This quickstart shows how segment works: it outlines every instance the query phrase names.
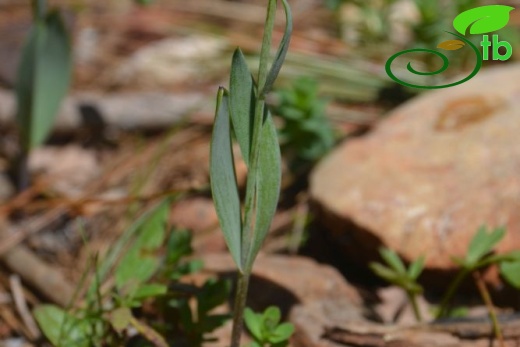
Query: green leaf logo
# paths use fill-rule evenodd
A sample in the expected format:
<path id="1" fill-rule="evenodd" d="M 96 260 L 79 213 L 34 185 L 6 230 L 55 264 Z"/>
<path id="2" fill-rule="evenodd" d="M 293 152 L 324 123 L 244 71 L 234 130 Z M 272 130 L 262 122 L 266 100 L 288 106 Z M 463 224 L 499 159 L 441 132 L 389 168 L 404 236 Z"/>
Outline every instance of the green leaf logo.
<path id="1" fill-rule="evenodd" d="M 465 44 L 463 41 L 459 40 L 447 40 L 437 45 L 437 48 L 439 48 L 447 50 L 457 50 L 465 46 Z"/>
<path id="2" fill-rule="evenodd" d="M 509 20 L 509 12 L 515 8 L 510 6 L 500 5 L 488 5 L 474 8 L 463 12 L 456 17 L 453 22 L 453 25 L 456 30 L 463 35 L 465 35 L 468 28 L 470 34 L 484 34 L 498 30 L 506 26 Z"/>

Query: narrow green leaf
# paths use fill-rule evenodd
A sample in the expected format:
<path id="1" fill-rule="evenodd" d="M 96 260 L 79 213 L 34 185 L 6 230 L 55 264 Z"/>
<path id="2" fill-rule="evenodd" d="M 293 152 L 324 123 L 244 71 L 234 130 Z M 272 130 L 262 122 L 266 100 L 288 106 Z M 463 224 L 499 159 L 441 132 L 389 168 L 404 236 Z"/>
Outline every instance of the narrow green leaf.
<path id="1" fill-rule="evenodd" d="M 283 5 L 286 17 L 286 25 L 284 34 L 270 70 L 267 77 L 266 82 L 260 95 L 265 95 L 271 90 L 284 62 L 289 46 L 292 33 L 293 25 L 292 15 L 290 7 L 287 0 L 282 0 Z"/>
<path id="2" fill-rule="evenodd" d="M 395 251 L 392 250 L 387 248 L 381 248 L 379 251 L 380 255 L 391 268 L 398 273 L 402 274 L 406 274 L 406 270 L 404 265 L 402 261 Z"/>
<path id="3" fill-rule="evenodd" d="M 191 241 L 192 237 L 191 232 L 187 230 L 174 230 L 171 234 L 167 244 L 166 262 L 169 266 L 177 264 L 181 258 L 190 255 L 193 251 L 191 245 Z"/>
<path id="4" fill-rule="evenodd" d="M 393 270 L 381 264 L 374 262 L 373 262 L 369 264 L 369 266 L 374 273 L 385 280 L 393 284 L 398 284 L 401 280 L 401 276 Z"/>
<path id="5" fill-rule="evenodd" d="M 505 228 L 497 228 L 489 233 L 488 234 L 485 226 L 481 226 L 470 243 L 465 261 L 467 266 L 472 266 L 478 262 L 483 256 L 492 251 L 496 244 L 504 237 L 506 232 Z"/>
<path id="6" fill-rule="evenodd" d="M 119 290 L 124 292 L 124 294 L 133 295 L 141 284 L 149 280 L 157 270 L 160 264 L 160 260 L 156 253 L 163 243 L 165 235 L 167 218 L 169 210 L 168 208 L 169 204 L 163 203 L 144 221 L 137 231 L 137 235 L 133 243 L 121 260 L 115 271 L 115 275 L 116 285 Z"/>
<path id="7" fill-rule="evenodd" d="M 470 29 L 469 34 L 484 34 L 498 30 L 506 26 L 509 21 L 510 11 L 514 9 L 514 7 L 502 5 L 488 5 L 474 8 L 463 12 L 456 17 L 453 22 L 453 25 L 456 30 L 463 35 L 466 35 L 467 29 Z"/>
<path id="8" fill-rule="evenodd" d="M 424 266 L 425 260 L 424 256 L 421 256 L 420 258 L 415 261 L 411 263 L 408 269 L 408 276 L 410 279 L 415 280 L 418 278 L 422 271 Z"/>
<path id="9" fill-rule="evenodd" d="M 230 78 L 229 106 L 233 128 L 235 134 L 241 150 L 242 156 L 247 166 L 249 166 L 249 159 L 251 148 L 253 129 L 253 125 L 255 98 L 253 84 L 253 80 L 244 57 L 240 49 L 238 47 L 233 54 Z"/>
<path id="10" fill-rule="evenodd" d="M 508 283 L 517 289 L 520 289 L 520 258 L 515 261 L 507 261 L 501 262 L 499 267 L 501 274 Z"/>
<path id="11" fill-rule="evenodd" d="M 166 294 L 168 289 L 166 285 L 162 284 L 154 283 L 150 283 L 152 284 L 145 284 L 140 286 L 135 292 L 133 296 L 134 299 L 139 300 L 147 298 L 160 296 Z"/>
<path id="12" fill-rule="evenodd" d="M 69 87 L 72 68 L 71 49 L 68 35 L 65 27 L 58 12 L 49 12 L 44 21 L 38 21 L 32 29 L 24 47 L 20 64 L 18 70 L 18 78 L 16 87 L 17 103 L 17 121 L 19 125 L 22 147 L 26 150 L 36 147 L 44 141 L 52 127 L 54 119 L 58 111 L 62 99 L 65 95 Z"/>
<path id="13" fill-rule="evenodd" d="M 210 157 L 210 168 L 211 188 L 216 210 L 227 245 L 234 260 L 239 270 L 242 271 L 241 258 L 241 212 L 231 142 L 230 116 L 228 105 L 228 93 L 221 87 L 218 93 L 216 114 L 211 142 Z"/>
<path id="14" fill-rule="evenodd" d="M 248 307 L 246 307 L 244 311 L 244 319 L 247 327 L 252 335 L 257 339 L 261 339 L 262 337 L 262 331 L 261 316 L 253 311 Z"/>
<path id="15" fill-rule="evenodd" d="M 264 119 L 264 123 L 261 130 L 258 169 L 256 185 L 256 202 L 255 211 L 256 217 L 252 245 L 246 261 L 245 268 L 251 268 L 255 258 L 258 253 L 269 230 L 271 223 L 276 211 L 279 196 L 281 181 L 281 157 L 276 128 L 270 113 L 266 108 Z"/>
<path id="16" fill-rule="evenodd" d="M 475 269 L 484 267 L 488 266 L 492 264 L 498 264 L 502 262 L 507 262 L 516 261 L 520 260 L 520 251 L 511 251 L 511 252 L 499 254 L 489 254 L 478 261 L 474 267 Z"/>
<path id="17" fill-rule="evenodd" d="M 100 281 L 104 280 L 125 248 L 133 238 L 145 228 L 149 221 L 159 217 L 159 215 L 163 215 L 168 213 L 171 199 L 167 198 L 156 204 L 140 216 L 137 221 L 136 221 L 126 229 L 122 235 L 114 245 L 110 249 L 107 255 L 99 266 L 98 273 Z M 88 290 L 92 293 L 93 286 Z"/>

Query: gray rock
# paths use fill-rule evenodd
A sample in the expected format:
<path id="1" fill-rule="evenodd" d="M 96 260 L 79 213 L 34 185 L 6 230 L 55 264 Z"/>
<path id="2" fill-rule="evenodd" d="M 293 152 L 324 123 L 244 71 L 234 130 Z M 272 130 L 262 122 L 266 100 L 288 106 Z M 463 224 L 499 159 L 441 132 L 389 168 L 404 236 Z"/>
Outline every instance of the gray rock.
<path id="1" fill-rule="evenodd" d="M 104 125 L 118 129 L 162 129 L 178 122 L 186 115 L 200 108 L 203 104 L 205 96 L 199 93 L 190 93 L 174 94 L 163 92 L 129 92 L 113 94 L 87 93 L 83 92 L 67 97 L 64 101 L 55 122 L 55 129 L 65 131 L 78 128 L 82 126 L 93 126 Z M 13 121 L 16 105 L 14 96 L 11 92 L 0 90 L 0 122 Z"/>

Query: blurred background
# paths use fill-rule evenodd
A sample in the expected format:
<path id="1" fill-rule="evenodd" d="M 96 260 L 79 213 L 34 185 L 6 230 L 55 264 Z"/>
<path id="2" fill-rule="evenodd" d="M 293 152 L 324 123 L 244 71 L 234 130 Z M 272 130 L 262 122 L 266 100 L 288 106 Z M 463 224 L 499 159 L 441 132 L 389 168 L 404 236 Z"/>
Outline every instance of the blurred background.
<path id="1" fill-rule="evenodd" d="M 0 264 L 0 347 L 45 344 L 39 328 L 32 323 L 31 314 L 15 302 L 15 291 L 20 292 L 30 309 L 48 301 L 66 307 L 74 296 L 79 303 L 86 289 L 79 283 L 94 272 L 93 258 L 107 254 L 140 214 L 165 197 L 175 197 L 167 213 L 169 226 L 191 230 L 192 257 L 199 258 L 216 253 L 225 253 L 226 247 L 220 233 L 211 198 L 208 174 L 209 146 L 218 86 L 227 86 L 232 52 L 237 46 L 242 49 L 253 72 L 257 65 L 265 15 L 266 0 L 48 0 L 48 7 L 60 9 L 72 46 L 72 81 L 45 143 L 31 150 L 28 161 L 29 186 L 17 190 L 20 128 L 15 121 L 17 83 L 23 45 L 34 19 L 29 0 L 0 0 Z M 319 231 L 309 204 L 308 177 L 315 164 L 341 142 L 369 132 L 391 110 L 424 90 L 402 87 L 391 80 L 385 72 L 385 62 L 391 55 L 409 48 L 435 48 L 440 42 L 454 38 L 444 31 L 453 31 L 452 20 L 457 14 L 480 5 L 497 4 L 516 6 L 514 1 L 459 0 L 290 0 L 294 19 L 294 30 L 289 52 L 275 88 L 268 99 L 278 127 L 284 165 L 282 193 L 278 211 L 264 250 L 268 254 L 302 255 L 334 264 L 344 273 L 353 272 L 351 279 L 365 289 L 375 282 L 364 270 L 347 270 Z M 448 53 L 451 68 L 434 79 L 438 85 L 470 72 L 476 64 L 470 47 Z M 520 56 L 520 14 L 513 10 L 508 26 L 500 31 L 500 40 L 507 40 L 514 49 L 509 62 L 484 61 L 483 70 L 497 64 L 513 64 Z M 424 71 L 438 68 L 440 62 L 427 55 L 416 54 L 403 61 L 402 71 L 410 60 L 413 66 Z M 155 310 L 142 306 L 136 314 L 152 325 L 162 320 Z M 237 180 L 243 188 L 246 169 L 236 147 Z M 283 34 L 284 17 L 280 7 L 273 39 L 278 42 Z M 409 76 L 412 81 L 422 82 L 424 77 Z M 22 289 L 13 278 L 22 276 Z"/>

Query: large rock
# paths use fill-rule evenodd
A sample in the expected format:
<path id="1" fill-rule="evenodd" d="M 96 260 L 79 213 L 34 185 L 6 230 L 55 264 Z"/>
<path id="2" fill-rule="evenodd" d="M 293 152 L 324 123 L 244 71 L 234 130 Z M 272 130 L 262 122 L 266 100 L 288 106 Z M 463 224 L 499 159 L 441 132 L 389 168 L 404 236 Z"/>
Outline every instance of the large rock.
<path id="1" fill-rule="evenodd" d="M 520 145 L 517 138 L 520 130 L 520 65 L 509 65 L 483 71 L 471 81 L 455 87 L 426 93 L 392 112 L 373 132 L 364 137 L 347 141 L 319 164 L 311 176 L 311 193 L 324 223 L 346 249 L 351 257 L 364 261 L 374 258 L 376 250 L 381 244 L 394 249 L 408 261 L 425 254 L 427 267 L 433 270 L 452 270 L 455 266 L 450 257 L 463 255 L 478 227 L 482 225 L 507 227 L 508 233 L 496 249 L 502 252 L 520 248 Z"/>

